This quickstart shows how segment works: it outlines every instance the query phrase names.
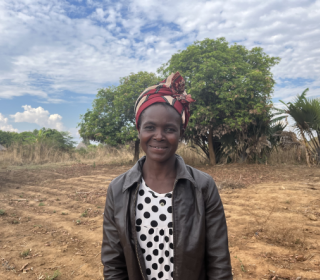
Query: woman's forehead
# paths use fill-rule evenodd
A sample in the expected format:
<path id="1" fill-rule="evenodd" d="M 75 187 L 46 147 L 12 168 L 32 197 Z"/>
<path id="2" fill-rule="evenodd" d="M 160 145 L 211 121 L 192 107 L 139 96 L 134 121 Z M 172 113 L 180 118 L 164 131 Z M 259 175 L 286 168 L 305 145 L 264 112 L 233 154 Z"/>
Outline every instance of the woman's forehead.
<path id="1" fill-rule="evenodd" d="M 154 121 L 152 122 L 159 121 L 165 121 L 178 122 L 180 125 L 181 120 L 181 116 L 180 115 L 173 107 L 165 105 L 159 104 L 155 104 L 145 109 L 141 117 L 141 122 Z"/>

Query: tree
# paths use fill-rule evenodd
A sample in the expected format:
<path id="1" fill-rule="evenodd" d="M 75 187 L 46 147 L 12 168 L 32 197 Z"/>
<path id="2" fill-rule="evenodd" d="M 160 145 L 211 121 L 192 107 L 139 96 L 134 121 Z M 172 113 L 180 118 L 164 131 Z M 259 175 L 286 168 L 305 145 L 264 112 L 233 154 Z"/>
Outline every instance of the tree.
<path id="1" fill-rule="evenodd" d="M 0 131 L 0 144 L 4 145 L 8 147 L 14 143 L 17 143 L 23 145 L 28 144 L 32 144 L 38 142 L 47 143 L 55 146 L 60 149 L 65 150 L 70 150 L 75 143 L 69 133 L 70 132 L 59 132 L 57 129 L 43 128 L 39 130 L 35 129 L 33 132 L 27 131 L 21 133 Z"/>
<path id="2" fill-rule="evenodd" d="M 307 88 L 301 95 L 297 95 L 293 103 L 291 102 L 286 103 L 280 100 L 286 107 L 286 109 L 277 109 L 278 114 L 288 114 L 292 117 L 295 122 L 294 126 L 298 131 L 304 142 L 306 149 L 306 157 L 308 166 L 310 166 L 310 161 L 313 163 L 320 163 L 320 98 L 310 99 L 306 99 L 306 94 L 309 89 Z"/>
<path id="3" fill-rule="evenodd" d="M 264 53 L 262 48 L 256 47 L 250 50 L 238 44 L 229 45 L 225 38 L 219 38 L 215 40 L 209 39 L 195 42 L 184 50 L 172 55 L 171 59 L 157 70 L 163 77 L 173 72 L 179 71 L 186 81 L 186 89 L 197 102 L 192 104 L 191 111 L 190 125 L 186 132 L 186 138 L 198 145 L 207 155 L 213 166 L 217 160 L 217 154 L 222 148 L 222 137 L 232 132 L 240 133 L 250 125 L 255 123 L 258 115 L 261 120 L 267 121 L 269 117 L 268 112 L 272 106 L 271 95 L 275 83 L 270 69 L 281 60 L 276 57 L 270 57 Z"/>
<path id="4" fill-rule="evenodd" d="M 69 132 L 61 131 L 56 130 L 56 129 L 47 128 L 43 128 L 38 131 L 36 138 L 36 142 L 41 142 L 56 146 L 57 148 L 62 150 L 67 151 L 71 150 L 74 146 L 75 142 L 72 139 L 72 137 Z"/>
<path id="5" fill-rule="evenodd" d="M 242 162 L 246 161 L 248 157 L 250 160 L 255 162 L 266 163 L 268 157 L 271 153 L 280 143 L 280 138 L 279 134 L 285 129 L 286 125 L 279 122 L 281 120 L 286 117 L 280 117 L 274 118 L 275 115 L 270 112 L 269 119 L 265 120 L 258 116 L 256 118 L 255 123 L 251 123 L 248 125 L 241 132 L 236 130 L 222 136 L 223 141 L 224 145 L 224 153 L 227 157 L 227 160 L 229 155 L 233 155 L 237 156 L 240 160 Z"/>
<path id="6" fill-rule="evenodd" d="M 19 134 L 15 132 L 11 132 L 5 131 L 0 130 L 0 144 L 7 147 L 11 145 L 17 138 Z"/>
<path id="7" fill-rule="evenodd" d="M 87 139 L 104 143 L 114 146 L 125 143 L 129 141 L 135 141 L 135 146 L 134 161 L 138 160 L 139 156 L 139 143 L 138 134 L 135 125 L 134 105 L 137 98 L 146 88 L 159 82 L 159 78 L 154 73 L 142 72 L 132 73 L 128 76 L 121 78 L 118 86 L 114 86 L 99 90 L 95 100 L 93 102 L 92 109 L 87 111 L 84 115 L 81 115 L 81 122 L 78 124 L 80 136 Z"/>

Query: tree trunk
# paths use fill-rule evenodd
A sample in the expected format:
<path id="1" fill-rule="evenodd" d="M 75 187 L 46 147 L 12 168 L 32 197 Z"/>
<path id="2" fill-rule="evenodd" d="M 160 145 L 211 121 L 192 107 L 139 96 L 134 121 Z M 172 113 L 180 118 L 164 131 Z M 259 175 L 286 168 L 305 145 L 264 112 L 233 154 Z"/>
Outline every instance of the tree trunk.
<path id="1" fill-rule="evenodd" d="M 135 148 L 133 161 L 134 163 L 138 161 L 139 157 L 140 143 L 140 139 L 137 139 L 135 142 Z"/>
<path id="2" fill-rule="evenodd" d="M 309 150 L 308 143 L 304 135 L 304 133 L 301 127 L 299 127 L 301 136 L 302 136 L 304 142 L 306 155 L 306 161 L 309 168 L 310 166 L 310 155 Z"/>
<path id="3" fill-rule="evenodd" d="M 213 165 L 213 167 L 216 163 L 216 158 L 214 149 L 213 144 L 213 129 L 211 128 L 210 127 L 208 139 L 209 153 L 209 159 L 210 165 Z"/>

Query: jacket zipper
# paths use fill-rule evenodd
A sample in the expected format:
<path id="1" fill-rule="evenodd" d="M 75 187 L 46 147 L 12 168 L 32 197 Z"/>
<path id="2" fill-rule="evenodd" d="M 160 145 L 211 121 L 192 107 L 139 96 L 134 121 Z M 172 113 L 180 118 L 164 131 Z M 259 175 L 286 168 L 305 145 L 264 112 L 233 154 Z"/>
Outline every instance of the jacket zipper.
<path id="1" fill-rule="evenodd" d="M 175 262 L 176 258 L 175 251 L 176 243 L 175 232 L 174 228 L 175 228 L 174 209 L 174 200 L 173 202 L 174 196 L 174 192 L 176 184 L 178 181 L 179 180 L 175 180 L 172 193 L 172 218 L 173 224 L 172 222 L 173 238 L 173 256 L 174 254 L 173 259 L 173 270 L 174 268 L 173 277 L 174 280 L 175 269 L 176 271 Z"/>
<path id="2" fill-rule="evenodd" d="M 145 280 L 143 272 L 141 266 L 138 254 L 138 240 L 136 230 L 135 231 L 135 246 L 137 258 L 140 270 L 143 280 Z M 136 217 L 136 204 L 137 194 L 139 189 L 140 183 L 138 183 L 137 188 L 135 192 L 134 203 L 134 217 Z M 133 226 L 136 228 L 136 225 Z"/>

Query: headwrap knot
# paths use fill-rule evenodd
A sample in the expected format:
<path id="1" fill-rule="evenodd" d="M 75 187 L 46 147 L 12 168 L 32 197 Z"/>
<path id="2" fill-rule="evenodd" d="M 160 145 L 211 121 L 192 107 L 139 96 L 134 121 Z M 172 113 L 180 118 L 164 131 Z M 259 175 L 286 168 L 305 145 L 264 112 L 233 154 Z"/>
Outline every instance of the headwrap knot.
<path id="1" fill-rule="evenodd" d="M 174 108 L 181 115 L 182 121 L 184 128 L 186 128 L 190 115 L 190 111 L 189 104 L 196 101 L 191 97 L 191 95 L 186 93 L 185 88 L 185 81 L 178 71 L 176 72 L 167 77 L 167 78 L 156 85 L 149 87 L 142 92 L 138 98 L 135 104 L 136 127 L 138 128 L 138 124 L 139 118 L 143 110 L 155 103 L 166 103 Z"/>

